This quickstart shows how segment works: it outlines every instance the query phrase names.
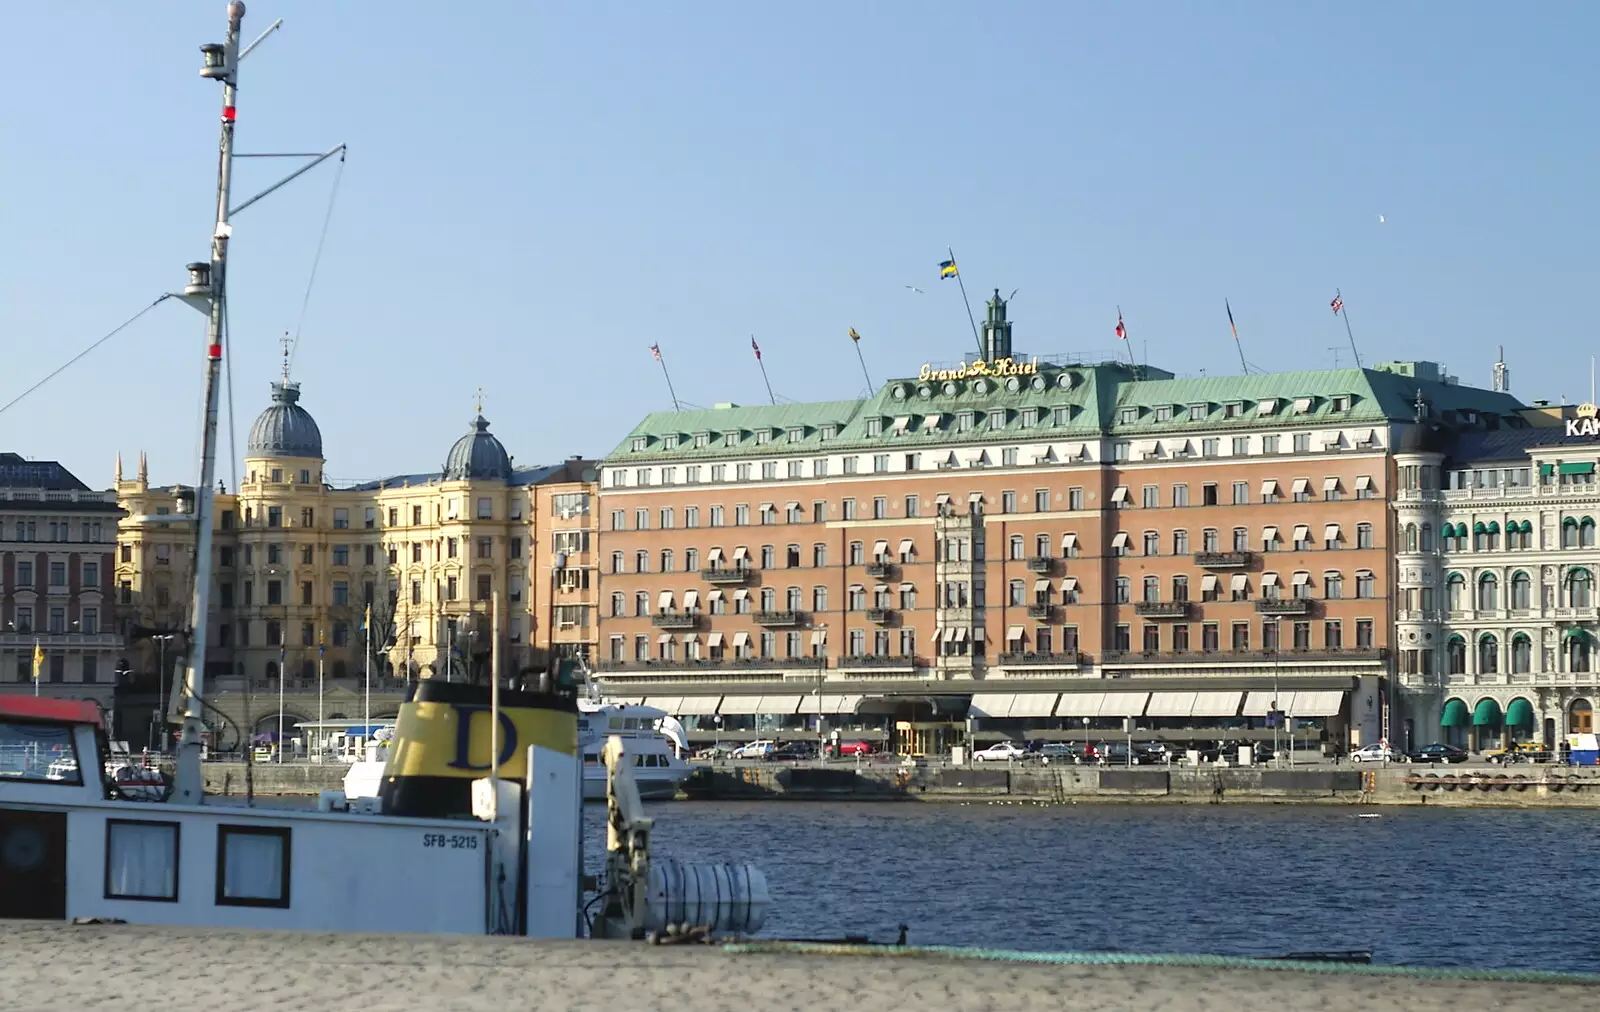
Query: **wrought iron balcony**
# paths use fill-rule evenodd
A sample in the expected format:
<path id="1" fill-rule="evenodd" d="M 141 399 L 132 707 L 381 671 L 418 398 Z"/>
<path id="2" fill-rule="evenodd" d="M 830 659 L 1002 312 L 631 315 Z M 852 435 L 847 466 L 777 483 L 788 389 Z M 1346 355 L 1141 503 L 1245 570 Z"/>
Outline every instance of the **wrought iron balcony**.
<path id="1" fill-rule="evenodd" d="M 1155 618 L 1186 618 L 1189 613 L 1189 601 L 1170 601 L 1168 602 L 1141 602 L 1135 603 L 1134 608 L 1135 615 L 1142 617 Z"/>
<path id="2" fill-rule="evenodd" d="M 1265 650 L 1233 650 L 1229 649 L 1173 651 L 1105 651 L 1100 656 L 1101 665 L 1228 663 L 1258 663 L 1291 665 L 1299 661 L 1338 662 L 1381 661 L 1387 658 L 1387 650 L 1380 648 L 1331 648 L 1298 650 L 1290 648 L 1279 651 Z"/>
<path id="3" fill-rule="evenodd" d="M 1034 652 L 1016 651 L 999 654 L 999 664 L 1009 667 L 1077 667 L 1085 661 L 1084 655 L 1074 652 L 1068 653 Z"/>
<path id="4" fill-rule="evenodd" d="M 712 568 L 701 570 L 701 576 L 707 582 L 713 584 L 742 584 L 747 581 L 750 570 L 743 567 L 735 568 Z"/>
<path id="5" fill-rule="evenodd" d="M 598 670 L 620 672 L 651 672 L 670 671 L 703 672 L 758 670 L 817 669 L 825 666 L 825 659 L 809 657 L 791 658 L 738 658 L 725 656 L 720 658 L 678 659 L 669 660 L 649 659 L 607 659 L 599 661 L 596 666 Z"/>
<path id="6" fill-rule="evenodd" d="M 1053 605 L 1046 603 L 1035 603 L 1027 605 L 1027 614 L 1030 619 L 1046 621 L 1050 620 L 1054 616 L 1055 608 Z"/>
<path id="7" fill-rule="evenodd" d="M 1056 559 L 1046 556 L 1036 556 L 1028 559 L 1026 565 L 1029 572 L 1040 574 L 1048 574 L 1053 571 Z"/>
<path id="8" fill-rule="evenodd" d="M 801 624 L 801 613 L 794 611 L 760 611 L 755 614 L 755 619 L 758 624 L 768 627 L 793 627 Z"/>
<path id="9" fill-rule="evenodd" d="M 1292 597 L 1276 599 L 1258 599 L 1255 603 L 1255 609 L 1258 613 L 1266 615 L 1292 615 L 1297 616 L 1310 614 L 1312 602 L 1308 599 Z"/>
<path id="10" fill-rule="evenodd" d="M 659 613 L 652 616 L 652 625 L 659 628 L 671 630 L 692 630 L 697 626 L 699 615 L 694 613 Z"/>
<path id="11" fill-rule="evenodd" d="M 1197 566 L 1214 569 L 1236 569 L 1249 567 L 1253 560 L 1253 554 L 1247 551 L 1236 551 L 1234 552 L 1199 552 L 1194 555 L 1194 561 Z"/>
<path id="12" fill-rule="evenodd" d="M 887 579 L 891 577 L 894 568 L 894 563 L 884 560 L 877 560 L 866 565 L 865 570 L 867 577 L 878 579 Z"/>
<path id="13" fill-rule="evenodd" d="M 868 655 L 840 657 L 836 665 L 841 669 L 902 669 L 909 670 L 919 667 L 927 667 L 931 663 L 928 659 L 910 656 Z"/>
<path id="14" fill-rule="evenodd" d="M 867 615 L 868 621 L 881 625 L 887 625 L 893 622 L 896 613 L 893 609 L 883 608 L 872 608 L 867 610 Z"/>

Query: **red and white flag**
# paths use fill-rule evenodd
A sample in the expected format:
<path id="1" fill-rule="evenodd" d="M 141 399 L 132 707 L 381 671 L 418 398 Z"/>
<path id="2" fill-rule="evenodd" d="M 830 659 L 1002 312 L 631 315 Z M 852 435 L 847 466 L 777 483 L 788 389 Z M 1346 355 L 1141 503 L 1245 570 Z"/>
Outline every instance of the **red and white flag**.
<path id="1" fill-rule="evenodd" d="M 654 344 L 649 346 L 654 358 L 658 362 L 662 360 L 660 349 L 658 344 Z"/>
<path id="2" fill-rule="evenodd" d="M 751 342 L 755 357 L 760 362 L 762 358 L 762 354 L 759 345 L 753 335 Z"/>
<path id="3" fill-rule="evenodd" d="M 1343 306 L 1342 297 L 1336 295 L 1336 297 L 1331 301 L 1330 305 L 1332 312 L 1336 315 L 1340 312 Z"/>
<path id="4" fill-rule="evenodd" d="M 1118 321 L 1115 329 L 1115 333 L 1118 339 L 1126 341 L 1128 338 L 1127 332 L 1122 315 L 1119 309 L 1118 317 Z"/>

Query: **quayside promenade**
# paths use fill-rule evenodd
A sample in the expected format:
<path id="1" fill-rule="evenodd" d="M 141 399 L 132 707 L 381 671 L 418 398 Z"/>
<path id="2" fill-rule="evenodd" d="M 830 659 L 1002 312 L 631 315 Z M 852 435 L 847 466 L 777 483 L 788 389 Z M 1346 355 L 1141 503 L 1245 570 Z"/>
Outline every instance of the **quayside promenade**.
<path id="1" fill-rule="evenodd" d="M 832 1009 L 1046 1010 L 1165 1009 L 1175 1012 L 1293 1008 L 1300 1012 L 1403 1008 L 1410 1012 L 1473 1012 L 1492 1009 L 1580 1007 L 1590 995 L 1587 985 L 1489 980 L 1429 980 L 1404 977 L 1182 967 L 1055 966 L 929 958 L 872 958 L 786 954 L 734 954 L 707 947 L 653 947 L 641 943 L 537 942 L 522 939 L 389 935 L 336 935 L 0 921 L 0 994 L 8 1011 L 101 1008 L 159 1008 L 173 1012 L 225 1009 L 322 1007 L 332 1000 L 371 1012 L 394 1010 L 594 1010 L 598 1012 L 736 1012 Z"/>

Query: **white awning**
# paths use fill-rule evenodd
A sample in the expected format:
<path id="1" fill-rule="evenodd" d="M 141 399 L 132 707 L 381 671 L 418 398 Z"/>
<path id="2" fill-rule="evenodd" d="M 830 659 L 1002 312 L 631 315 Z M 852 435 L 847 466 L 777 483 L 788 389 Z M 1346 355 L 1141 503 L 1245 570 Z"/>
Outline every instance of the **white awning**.
<path id="1" fill-rule="evenodd" d="M 682 698 L 676 709 L 668 711 L 674 715 L 710 715 L 716 713 L 722 696 L 687 696 Z"/>
<path id="2" fill-rule="evenodd" d="M 1238 714 L 1242 693 L 1238 691 L 1200 691 L 1195 694 L 1195 701 L 1189 716 L 1202 717 L 1232 717 Z"/>
<path id="3" fill-rule="evenodd" d="M 971 630 L 964 626 L 959 627 L 954 630 L 956 634 L 955 638 L 957 642 L 964 643 L 968 642 L 971 637 Z"/>
<path id="4" fill-rule="evenodd" d="M 956 641 L 957 635 L 960 630 L 955 627 L 950 627 L 943 630 L 943 639 L 946 644 L 952 643 Z"/>
<path id="5" fill-rule="evenodd" d="M 949 503 L 951 498 L 950 493 L 938 493 L 935 497 L 935 505 L 945 505 Z"/>
<path id="6" fill-rule="evenodd" d="M 1277 492 L 1278 484 L 1275 479 L 1266 479 L 1262 481 L 1260 488 L 1260 493 L 1264 498 L 1274 496 Z"/>
<path id="7" fill-rule="evenodd" d="M 1338 540 L 1340 536 L 1340 525 L 1336 523 L 1330 523 L 1325 526 L 1324 535 L 1324 540 Z"/>
<path id="8" fill-rule="evenodd" d="M 1116 486 L 1111 497 L 1111 502 L 1115 504 L 1127 501 L 1128 497 L 1128 486 Z"/>
<path id="9" fill-rule="evenodd" d="M 748 558 L 749 554 L 748 550 L 746 546 L 739 546 L 734 550 L 733 557 L 734 562 L 740 562 Z"/>
<path id="10" fill-rule="evenodd" d="M 791 501 L 786 504 L 786 510 L 792 510 L 799 509 L 802 504 L 798 501 Z"/>
<path id="11" fill-rule="evenodd" d="M 913 539 L 907 538 L 901 540 L 899 546 L 899 553 L 903 556 L 914 555 L 914 543 Z"/>
<path id="12" fill-rule="evenodd" d="M 946 631 L 944 627 L 940 626 L 936 626 L 932 633 L 931 640 L 932 642 L 937 643 L 943 639 Z"/>
<path id="13" fill-rule="evenodd" d="M 826 629 L 816 629 L 812 631 L 811 642 L 812 646 L 823 646 L 826 642 Z"/>
<path id="14" fill-rule="evenodd" d="M 1093 717 L 1098 715 L 1105 693 L 1091 692 L 1070 692 L 1062 694 L 1057 704 L 1055 717 Z"/>
<path id="15" fill-rule="evenodd" d="M 707 592 L 707 597 L 708 603 L 722 601 L 724 598 L 724 592 L 719 589 L 713 589 Z"/>
<path id="16" fill-rule="evenodd" d="M 875 592 L 886 592 L 890 589 L 888 584 L 884 583 L 877 583 L 874 588 Z"/>
<path id="17" fill-rule="evenodd" d="M 880 559 L 889 553 L 888 540 L 878 540 L 874 546 L 874 557 Z"/>
<path id="18" fill-rule="evenodd" d="M 1119 532 L 1114 535 L 1111 547 L 1114 549 L 1122 549 L 1128 547 L 1130 536 L 1127 532 Z"/>
<path id="19" fill-rule="evenodd" d="M 1108 692 L 1103 695 L 1097 716 L 1122 717 L 1137 717 L 1142 715 L 1150 694 L 1146 692 Z"/>
<path id="20" fill-rule="evenodd" d="M 1263 573 L 1261 579 L 1261 588 L 1277 587 L 1279 583 L 1278 574 L 1274 572 Z"/>
<path id="21" fill-rule="evenodd" d="M 1309 584 L 1311 577 L 1310 572 L 1300 571 L 1293 574 L 1293 585 L 1298 586 Z"/>
<path id="22" fill-rule="evenodd" d="M 743 602 L 749 600 L 751 592 L 748 588 L 741 588 L 734 591 L 734 598 L 735 602 Z"/>
<path id="23" fill-rule="evenodd" d="M 647 705 L 673 715 L 678 714 L 683 697 L 669 696 L 652 696 L 646 698 L 641 705 Z"/>
<path id="24" fill-rule="evenodd" d="M 1293 716 L 1299 718 L 1338 716 L 1343 708 L 1344 692 L 1339 690 L 1322 690 L 1320 691 L 1300 691 L 1295 693 L 1292 707 L 1287 710 Z"/>
<path id="25" fill-rule="evenodd" d="M 1047 593 L 1050 589 L 1050 579 L 1039 579 L 1035 581 L 1034 590 L 1036 594 Z"/>
<path id="26" fill-rule="evenodd" d="M 1063 552 L 1069 552 L 1076 547 L 1077 541 L 1077 535 L 1074 531 L 1063 534 L 1062 541 Z"/>
<path id="27" fill-rule="evenodd" d="M 1070 594 L 1076 591 L 1078 585 L 1078 581 L 1076 577 L 1063 577 L 1061 585 L 1061 590 L 1064 595 Z"/>
<path id="28" fill-rule="evenodd" d="M 732 641 L 732 646 L 737 649 L 747 646 L 750 641 L 750 636 L 748 632 L 744 631 L 739 631 L 734 633 Z"/>
<path id="29" fill-rule="evenodd" d="M 1252 690 L 1247 695 L 1241 712 L 1241 716 L 1252 717 L 1265 717 L 1269 711 L 1275 694 L 1270 690 Z M 1287 701 L 1292 700 L 1294 693 L 1289 691 L 1283 691 L 1276 694 L 1280 709 L 1284 708 L 1283 704 Z"/>
<path id="30" fill-rule="evenodd" d="M 1022 640 L 1025 636 L 1025 631 L 1023 626 L 1019 625 L 1013 625 L 1008 627 L 1007 634 L 1007 642 L 1012 643 Z"/>
<path id="31" fill-rule="evenodd" d="M 1215 574 L 1202 574 L 1201 587 L 1202 591 L 1211 591 L 1216 589 L 1218 585 L 1218 576 Z"/>
<path id="32" fill-rule="evenodd" d="M 1196 693 L 1191 692 L 1156 692 L 1151 694 L 1144 716 L 1153 717 L 1188 717 L 1191 713 Z"/>
<path id="33" fill-rule="evenodd" d="M 1322 489 L 1326 492 L 1339 490 L 1340 482 L 1338 477 L 1334 476 L 1332 477 L 1325 477 Z"/>
<path id="34" fill-rule="evenodd" d="M 1305 493 L 1309 491 L 1310 482 L 1309 478 L 1301 477 L 1294 479 L 1292 491 L 1296 495 Z"/>
<path id="35" fill-rule="evenodd" d="M 899 585 L 899 589 L 903 591 L 915 591 L 916 588 L 914 583 L 908 582 L 903 582 Z"/>
<path id="36" fill-rule="evenodd" d="M 1263 528 L 1263 541 L 1269 543 L 1278 541 L 1278 526 L 1268 525 Z"/>
<path id="37" fill-rule="evenodd" d="M 658 610 L 667 611 L 672 609 L 674 600 L 674 593 L 670 590 L 661 590 L 658 596 Z"/>
<path id="38" fill-rule="evenodd" d="M 1231 575 L 1230 588 L 1233 591 L 1243 591 L 1247 589 L 1248 583 L 1248 575 L 1240 573 Z"/>
<path id="39" fill-rule="evenodd" d="M 712 632 L 708 634 L 707 643 L 708 648 L 714 648 L 719 647 L 723 644 L 724 636 L 723 632 Z"/>
<path id="40" fill-rule="evenodd" d="M 756 695 L 734 696 L 724 696 L 719 712 L 728 715 L 790 715 L 795 714 L 802 700 L 800 695 Z"/>
<path id="41" fill-rule="evenodd" d="M 861 695 L 817 694 L 811 693 L 802 697 L 798 712 L 804 714 L 842 715 L 854 714 L 862 699 Z"/>
<path id="42" fill-rule="evenodd" d="M 981 503 L 985 503 L 985 498 L 983 493 L 979 491 L 969 492 L 967 499 L 968 504 Z"/>
<path id="43" fill-rule="evenodd" d="M 1310 411 L 1313 403 L 1313 398 L 1309 397 L 1297 397 L 1294 403 L 1296 413 L 1305 413 Z"/>
<path id="44" fill-rule="evenodd" d="M 922 427 L 924 431 L 935 430 L 941 426 L 942 422 L 942 413 L 925 414 L 922 419 Z"/>
<path id="45" fill-rule="evenodd" d="M 699 606 L 699 591 L 691 589 L 684 593 L 684 606 L 685 610 L 691 610 Z"/>
<path id="46" fill-rule="evenodd" d="M 658 635 L 658 644 L 664 644 L 672 642 L 673 638 L 673 634 L 669 632 L 664 632 Z"/>
<path id="47" fill-rule="evenodd" d="M 1258 400 L 1257 410 L 1258 414 L 1271 414 L 1276 411 L 1278 402 L 1276 398 L 1265 398 Z"/>
<path id="48" fill-rule="evenodd" d="M 722 559 L 724 550 L 720 547 L 714 547 L 709 550 L 707 557 L 708 564 L 714 564 Z"/>
<path id="49" fill-rule="evenodd" d="M 1309 535 L 1310 529 L 1309 525 L 1295 525 L 1293 536 L 1296 542 L 1305 541 L 1309 539 Z"/>
<path id="50" fill-rule="evenodd" d="M 1015 699 L 1015 694 L 1007 693 L 977 693 L 972 696 L 969 710 L 969 714 L 980 717 L 995 718 L 1004 718 L 1010 716 L 1012 706 Z"/>
<path id="51" fill-rule="evenodd" d="M 981 643 L 985 642 L 985 627 L 979 626 L 972 629 L 972 638 L 975 643 Z"/>
<path id="52" fill-rule="evenodd" d="M 1366 475 L 1356 477 L 1356 489 L 1359 491 L 1366 491 L 1372 489 L 1373 485 L 1371 477 Z"/>
<path id="53" fill-rule="evenodd" d="M 1058 698 L 1059 693 L 1018 693 L 1013 698 L 1009 716 L 1014 717 L 1047 717 L 1053 714 Z"/>

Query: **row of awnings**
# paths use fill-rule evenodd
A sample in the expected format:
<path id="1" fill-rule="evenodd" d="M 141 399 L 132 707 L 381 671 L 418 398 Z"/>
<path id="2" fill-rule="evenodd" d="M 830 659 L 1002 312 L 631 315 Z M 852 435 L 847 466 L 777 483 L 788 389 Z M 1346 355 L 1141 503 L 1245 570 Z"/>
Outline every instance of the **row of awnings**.
<path id="1" fill-rule="evenodd" d="M 862 695 L 809 693 L 803 694 L 668 696 L 656 696 L 616 698 L 617 702 L 655 707 L 675 717 L 723 715 L 834 715 L 853 714 L 861 703 Z"/>
<path id="2" fill-rule="evenodd" d="M 1049 717 L 1097 718 L 1102 717 L 1266 717 L 1275 699 L 1272 691 L 1201 690 L 1193 691 L 1032 693 L 979 693 L 972 696 L 971 716 L 992 718 Z M 1287 690 L 1276 693 L 1277 708 L 1295 717 L 1332 717 L 1342 712 L 1344 690 Z"/>
<path id="3" fill-rule="evenodd" d="M 1280 484 L 1277 479 L 1264 479 L 1260 486 L 1260 493 L 1263 498 L 1275 497 L 1279 494 Z M 1311 490 L 1311 478 L 1298 478 L 1293 481 L 1291 488 L 1293 494 L 1297 495 L 1308 494 Z M 1111 497 L 1112 504 L 1119 505 L 1129 501 L 1130 495 L 1128 486 L 1116 486 Z M 1326 493 L 1342 491 L 1342 483 L 1338 477 L 1325 477 L 1322 484 L 1322 491 Z M 1356 492 L 1367 492 L 1373 489 L 1372 477 L 1363 475 L 1356 478 Z"/>
<path id="4" fill-rule="evenodd" d="M 722 632 L 711 632 L 706 635 L 706 647 L 711 648 L 722 647 L 726 643 L 736 649 L 748 647 L 752 639 L 748 631 L 737 631 L 732 634 L 731 639 Z M 658 635 L 658 643 L 669 643 L 681 634 L 681 642 L 687 645 L 698 642 L 700 634 L 694 633 L 675 634 L 670 632 L 664 632 Z M 826 629 L 815 629 L 811 631 L 810 643 L 814 646 L 822 646 L 826 644 Z"/>

